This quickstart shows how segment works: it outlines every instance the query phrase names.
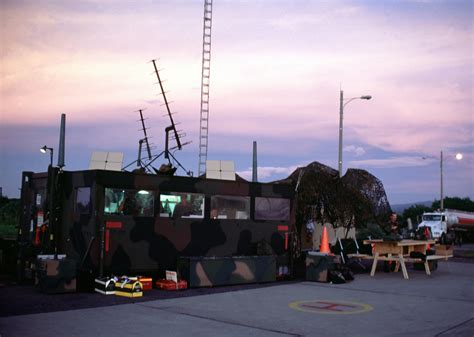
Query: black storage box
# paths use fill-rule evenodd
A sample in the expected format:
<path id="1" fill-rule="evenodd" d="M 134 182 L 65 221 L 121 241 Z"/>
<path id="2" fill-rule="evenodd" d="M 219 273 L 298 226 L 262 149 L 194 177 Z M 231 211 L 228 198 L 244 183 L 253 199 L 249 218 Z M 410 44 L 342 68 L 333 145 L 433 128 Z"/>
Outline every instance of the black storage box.
<path id="1" fill-rule="evenodd" d="M 340 259 L 339 256 L 329 255 L 329 254 L 310 251 L 311 252 L 307 252 L 306 261 L 306 281 L 329 282 L 328 271 L 334 269 L 334 264 L 339 263 Z"/>
<path id="2" fill-rule="evenodd" d="M 61 293 L 76 292 L 76 260 L 64 258 L 62 259 L 37 259 L 36 264 L 36 287 L 41 291 L 47 293 Z"/>

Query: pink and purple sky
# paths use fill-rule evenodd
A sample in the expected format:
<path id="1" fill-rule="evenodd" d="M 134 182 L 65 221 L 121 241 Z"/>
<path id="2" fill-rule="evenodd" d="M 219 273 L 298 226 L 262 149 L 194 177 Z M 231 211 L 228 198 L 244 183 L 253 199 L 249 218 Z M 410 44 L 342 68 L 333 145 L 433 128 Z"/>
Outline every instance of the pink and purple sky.
<path id="1" fill-rule="evenodd" d="M 365 169 L 382 180 L 391 204 L 439 199 L 440 150 L 444 152 L 444 195 L 474 198 L 474 120 L 473 1 L 446 0 L 378 1 L 286 1 L 214 0 L 213 12 L 210 105 L 209 159 L 234 160 L 238 174 L 251 179 L 252 140 L 259 142 L 259 181 L 270 181 L 288 176 L 296 167 L 317 161 L 337 169 L 339 108 L 339 89 L 348 98 L 369 94 L 374 97 L 371 101 L 354 100 L 346 106 L 344 116 L 344 172 L 348 167 Z M 163 148 L 164 128 L 169 124 L 150 61 L 157 59 L 175 118 L 190 144 L 175 154 L 185 167 L 197 174 L 198 160 L 203 1 L 98 0 L 80 1 L 22 1 L 0 0 L 1 63 L 0 106 L 0 185 L 5 196 L 18 197 L 22 171 L 45 172 L 50 156 L 39 153 L 39 148 L 45 144 L 55 149 L 55 164 L 57 156 L 60 115 L 66 113 L 66 170 L 87 169 L 92 151 L 119 151 L 125 154 L 124 165 L 135 160 L 140 134 L 137 109 L 144 109 L 149 134 L 158 154 Z M 453 157 L 458 151 L 464 154 L 463 160 L 458 161 Z"/>

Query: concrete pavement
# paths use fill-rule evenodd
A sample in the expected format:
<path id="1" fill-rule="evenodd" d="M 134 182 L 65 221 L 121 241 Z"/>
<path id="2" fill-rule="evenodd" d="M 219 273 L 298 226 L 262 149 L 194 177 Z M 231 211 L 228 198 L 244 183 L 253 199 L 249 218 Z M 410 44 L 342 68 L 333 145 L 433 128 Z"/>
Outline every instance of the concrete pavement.
<path id="1" fill-rule="evenodd" d="M 401 273 L 385 273 L 378 271 L 373 278 L 366 274 L 358 274 L 353 282 L 338 285 L 325 283 L 303 282 L 287 284 L 275 284 L 275 286 L 222 293 L 144 302 L 103 307 L 0 318 L 0 336 L 192 336 L 397 336 L 474 336 L 474 268 L 472 263 L 440 262 L 438 269 L 428 276 L 422 271 L 408 270 L 410 279 L 405 281 Z M 97 294 L 97 301 L 102 300 L 101 296 Z"/>

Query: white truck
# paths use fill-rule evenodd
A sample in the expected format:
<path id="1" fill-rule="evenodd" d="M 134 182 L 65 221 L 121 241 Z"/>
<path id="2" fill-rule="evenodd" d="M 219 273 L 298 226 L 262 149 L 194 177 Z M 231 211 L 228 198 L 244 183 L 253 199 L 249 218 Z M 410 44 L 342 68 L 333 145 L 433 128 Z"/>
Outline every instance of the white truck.
<path id="1" fill-rule="evenodd" d="M 439 241 L 444 244 L 456 240 L 460 244 L 465 236 L 472 236 L 474 233 L 474 212 L 468 212 L 449 209 L 442 210 L 444 211 L 424 212 L 422 218 L 422 222 L 417 226 L 420 227 L 425 226 L 430 228 L 434 239 Z"/>

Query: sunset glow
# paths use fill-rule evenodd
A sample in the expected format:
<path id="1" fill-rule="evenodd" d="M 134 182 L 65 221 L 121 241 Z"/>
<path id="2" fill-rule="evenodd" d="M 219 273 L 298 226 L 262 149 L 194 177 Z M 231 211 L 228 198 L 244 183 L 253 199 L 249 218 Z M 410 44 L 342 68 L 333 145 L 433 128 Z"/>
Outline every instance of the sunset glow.
<path id="1" fill-rule="evenodd" d="M 344 171 L 349 167 L 368 170 L 383 182 L 391 204 L 439 198 L 439 161 L 420 159 L 436 157 L 441 150 L 453 159 L 458 151 L 464 153 L 463 161 L 445 160 L 445 195 L 474 198 L 473 35 L 473 1 L 270 1 L 214 1 L 213 12 L 212 50 L 210 93 L 209 159 L 234 160 L 238 173 L 247 178 L 251 177 L 252 140 L 259 142 L 259 179 L 269 181 L 285 177 L 299 166 L 318 161 L 337 169 L 339 106 L 339 90 L 343 89 L 345 98 L 371 94 L 371 101 L 355 100 L 344 111 Z M 7 1 L 1 3 L 1 26 L 0 185 L 7 196 L 18 197 L 22 170 L 41 172 L 46 170 L 50 159 L 37 151 L 43 144 L 57 148 L 61 112 L 67 115 L 66 170 L 86 169 L 93 150 L 122 151 L 128 163 L 135 159 L 140 135 L 137 110 L 144 109 L 148 127 L 158 154 L 163 148 L 164 130 L 168 122 L 150 60 L 157 58 L 176 120 L 192 144 L 176 154 L 185 166 L 197 174 L 203 5 L 200 1 Z"/>

